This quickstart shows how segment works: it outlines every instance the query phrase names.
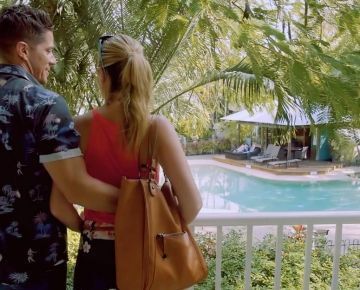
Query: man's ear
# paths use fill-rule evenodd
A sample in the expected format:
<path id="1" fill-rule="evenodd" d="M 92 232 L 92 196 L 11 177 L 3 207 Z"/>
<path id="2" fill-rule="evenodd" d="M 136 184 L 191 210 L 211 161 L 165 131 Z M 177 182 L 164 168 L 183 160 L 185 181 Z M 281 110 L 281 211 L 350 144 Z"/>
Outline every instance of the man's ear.
<path id="1" fill-rule="evenodd" d="M 16 43 L 16 52 L 19 58 L 25 61 L 28 61 L 29 53 L 29 46 L 26 42 L 20 41 Z"/>

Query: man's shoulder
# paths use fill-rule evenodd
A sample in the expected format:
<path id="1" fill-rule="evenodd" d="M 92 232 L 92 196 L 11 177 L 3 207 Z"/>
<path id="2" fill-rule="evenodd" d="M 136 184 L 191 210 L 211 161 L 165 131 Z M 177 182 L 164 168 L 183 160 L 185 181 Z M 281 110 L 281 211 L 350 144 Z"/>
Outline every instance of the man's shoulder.
<path id="1" fill-rule="evenodd" d="M 30 83 L 28 86 L 24 87 L 24 91 L 25 90 L 27 94 L 32 95 L 36 97 L 43 98 L 48 98 L 50 97 L 54 98 L 61 97 L 59 94 L 55 92 L 45 88 L 42 86 Z"/>
<path id="2" fill-rule="evenodd" d="M 13 77 L 7 80 L 7 84 L 4 84 L 5 93 L 10 91 L 14 94 L 22 94 L 30 97 L 41 98 L 55 98 L 60 97 L 60 95 L 50 90 L 45 88 L 41 85 L 35 84 L 28 80 L 20 77 Z"/>
<path id="3" fill-rule="evenodd" d="M 57 93 L 48 89 L 44 88 L 43 86 L 30 83 L 27 84 L 27 85 L 22 88 L 22 92 L 23 96 L 27 99 L 26 103 L 31 104 L 39 108 L 42 107 L 52 107 L 52 106 L 57 104 L 63 107 L 65 101 L 63 97 Z"/>

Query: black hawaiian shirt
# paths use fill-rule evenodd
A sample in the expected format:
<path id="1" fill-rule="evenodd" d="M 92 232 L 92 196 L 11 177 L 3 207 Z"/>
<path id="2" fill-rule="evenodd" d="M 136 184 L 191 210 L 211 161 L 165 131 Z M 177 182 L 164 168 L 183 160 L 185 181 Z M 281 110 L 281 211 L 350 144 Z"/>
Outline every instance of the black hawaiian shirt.
<path id="1" fill-rule="evenodd" d="M 66 228 L 50 214 L 49 201 L 52 183 L 51 179 L 42 163 L 78 156 L 82 155 L 79 148 L 79 136 L 74 127 L 73 121 L 63 97 L 42 87 L 33 76 L 20 67 L 12 65 L 0 65 L 0 284 L 25 285 L 41 276 L 42 272 L 49 271 L 55 266 L 66 262 L 67 258 L 66 243 Z"/>

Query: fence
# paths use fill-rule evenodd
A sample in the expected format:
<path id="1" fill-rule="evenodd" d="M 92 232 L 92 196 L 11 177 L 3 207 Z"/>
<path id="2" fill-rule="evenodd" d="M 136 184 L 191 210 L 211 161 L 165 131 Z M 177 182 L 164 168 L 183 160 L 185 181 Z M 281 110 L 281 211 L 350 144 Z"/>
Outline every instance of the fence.
<path id="1" fill-rule="evenodd" d="M 358 239 L 351 240 L 347 239 L 341 241 L 341 254 L 345 254 L 349 249 L 360 249 L 360 240 Z M 333 250 L 335 245 L 334 241 L 330 240 L 326 241 L 326 247 L 331 251 Z"/>
<path id="2" fill-rule="evenodd" d="M 256 226 L 277 226 L 274 284 L 274 289 L 281 289 L 281 268 L 283 237 L 285 225 L 306 225 L 308 233 L 314 233 L 314 225 L 336 225 L 334 242 L 327 246 L 332 247 L 333 257 L 332 279 L 331 288 L 333 290 L 338 289 L 339 267 L 340 256 L 345 250 L 342 240 L 342 232 L 344 224 L 360 224 L 360 212 L 305 212 L 297 213 L 267 213 L 245 214 L 204 214 L 199 216 L 192 225 L 196 231 L 196 227 L 216 227 L 216 259 L 215 290 L 221 290 L 221 269 L 222 253 L 223 227 L 228 226 L 246 226 L 246 236 L 245 281 L 245 290 L 251 289 L 251 270 L 253 237 L 253 231 Z M 311 253 L 314 245 L 313 234 L 306 235 L 303 286 L 304 290 L 309 289 L 311 262 Z"/>

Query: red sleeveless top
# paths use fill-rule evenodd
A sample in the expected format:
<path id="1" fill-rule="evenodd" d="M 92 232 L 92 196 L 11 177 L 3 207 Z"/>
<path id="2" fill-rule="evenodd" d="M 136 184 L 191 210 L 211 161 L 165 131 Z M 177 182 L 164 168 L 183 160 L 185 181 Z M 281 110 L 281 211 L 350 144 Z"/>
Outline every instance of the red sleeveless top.
<path id="1" fill-rule="evenodd" d="M 106 183 L 119 187 L 120 185 L 122 176 L 126 176 L 128 178 L 138 178 L 139 174 L 138 157 L 130 155 L 124 148 L 124 141 L 125 136 L 121 132 L 121 126 L 102 116 L 96 109 L 92 111 L 93 117 L 90 129 L 84 157 L 88 173 L 93 177 L 98 179 Z M 114 224 L 114 214 L 95 211 L 88 209 L 84 209 L 84 216 L 86 220 L 91 220 L 99 222 Z"/>

